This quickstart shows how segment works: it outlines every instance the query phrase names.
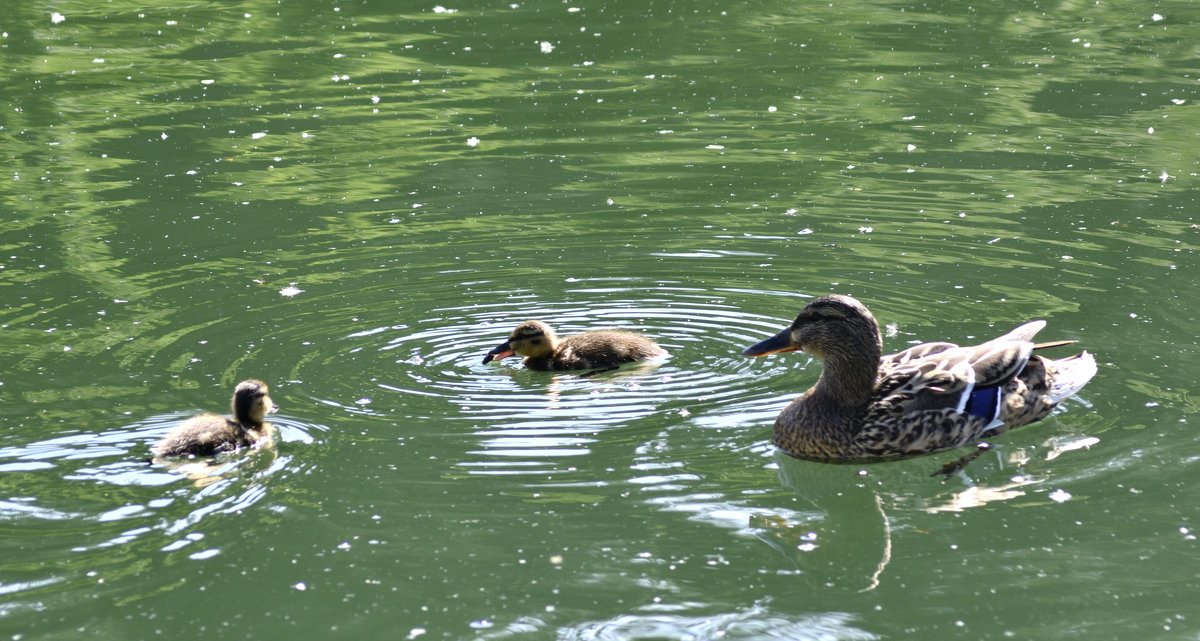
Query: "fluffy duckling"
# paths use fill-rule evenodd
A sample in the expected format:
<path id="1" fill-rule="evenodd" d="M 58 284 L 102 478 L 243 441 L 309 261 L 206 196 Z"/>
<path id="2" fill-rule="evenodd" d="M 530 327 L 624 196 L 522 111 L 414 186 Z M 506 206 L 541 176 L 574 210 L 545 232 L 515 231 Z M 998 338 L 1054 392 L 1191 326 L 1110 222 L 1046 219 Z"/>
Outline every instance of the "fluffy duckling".
<path id="1" fill-rule="evenodd" d="M 622 364 L 668 355 L 666 351 L 649 338 L 629 332 L 613 330 L 589 331 L 560 339 L 549 325 L 539 320 L 529 320 L 520 324 L 512 333 L 507 341 L 488 352 L 483 359 L 484 364 L 516 354 L 524 357 L 523 364 L 531 370 L 549 371 L 591 369 L 602 371 L 615 369 Z"/>
<path id="2" fill-rule="evenodd" d="M 239 383 L 235 388 L 231 403 L 233 419 L 212 414 L 205 414 L 193 417 L 179 424 L 151 449 L 155 457 L 209 456 L 250 446 L 259 447 L 270 444 L 272 436 L 272 426 L 264 421 L 266 415 L 278 411 L 268 393 L 268 386 L 260 380 L 247 380 Z"/>
<path id="3" fill-rule="evenodd" d="M 830 462 L 864 462 L 904 458 L 961 447 L 1045 418 L 1062 400 L 1077 392 L 1098 372 L 1095 360 L 1087 351 L 1057 361 L 1033 354 L 1034 350 L 1074 343 L 1070 340 L 1036 344 L 1031 341 L 1046 321 L 1031 321 L 1002 336 L 974 347 L 942 342 L 919 344 L 896 354 L 882 355 L 882 340 L 876 320 L 864 304 L 848 296 L 832 295 L 815 299 L 805 307 L 787 329 L 742 351 L 747 357 L 802 350 L 822 360 L 823 368 L 817 383 L 780 412 L 774 425 L 773 440 L 776 446 L 795 457 Z"/>

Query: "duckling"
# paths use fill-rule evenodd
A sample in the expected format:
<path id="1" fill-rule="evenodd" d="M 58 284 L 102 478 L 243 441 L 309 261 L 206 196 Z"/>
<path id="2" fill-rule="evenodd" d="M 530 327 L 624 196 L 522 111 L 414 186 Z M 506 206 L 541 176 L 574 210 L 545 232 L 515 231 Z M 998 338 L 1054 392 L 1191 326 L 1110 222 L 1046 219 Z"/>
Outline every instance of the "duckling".
<path id="1" fill-rule="evenodd" d="M 609 371 L 623 364 L 667 355 L 667 351 L 658 346 L 653 340 L 640 335 L 624 331 L 610 330 L 589 331 L 560 339 L 549 325 L 539 320 L 529 320 L 520 324 L 512 333 L 507 341 L 488 352 L 483 359 L 484 364 L 516 354 L 524 357 L 523 362 L 526 368 L 542 371 L 593 369 L 600 371 Z"/>
<path id="2" fill-rule="evenodd" d="M 244 380 L 235 387 L 231 403 L 233 419 L 212 414 L 204 414 L 187 419 L 174 428 L 151 449 L 155 457 L 208 456 L 236 450 L 246 446 L 261 447 L 270 444 L 272 437 L 272 426 L 264 421 L 267 414 L 276 412 L 278 408 L 268 394 L 268 386 L 260 380 Z"/>
<path id="3" fill-rule="evenodd" d="M 1071 344 L 1074 340 L 1034 344 L 1031 338 L 1046 325 L 1045 321 L 1031 321 L 1002 336 L 979 345 L 962 347 L 946 342 L 920 344 L 895 354 L 882 355 L 882 340 L 876 320 L 866 306 L 850 296 L 832 295 L 815 299 L 805 307 L 787 329 L 742 351 L 747 357 L 802 350 L 821 359 L 824 368 L 816 384 L 780 412 L 773 429 L 773 443 L 794 457 L 829 462 L 867 462 L 907 458 L 969 445 L 1046 417 L 1062 400 L 1076 393 L 1098 372 L 1094 357 L 1087 352 L 1056 360 L 1033 354 L 1034 350 Z"/>

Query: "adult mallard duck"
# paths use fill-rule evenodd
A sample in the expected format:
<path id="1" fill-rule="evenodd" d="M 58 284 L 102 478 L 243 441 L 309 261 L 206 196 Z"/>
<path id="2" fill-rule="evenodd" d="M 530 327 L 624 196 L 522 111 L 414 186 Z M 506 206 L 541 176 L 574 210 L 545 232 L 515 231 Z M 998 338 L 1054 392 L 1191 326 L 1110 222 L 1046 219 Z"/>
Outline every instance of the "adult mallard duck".
<path id="1" fill-rule="evenodd" d="M 488 352 L 483 359 L 484 364 L 516 354 L 524 357 L 523 362 L 526 368 L 542 371 L 576 370 L 585 369 L 604 371 L 615 369 L 622 364 L 668 355 L 666 351 L 649 338 L 629 332 L 613 330 L 589 331 L 560 339 L 549 325 L 539 320 L 529 320 L 518 325 L 505 342 Z"/>
<path id="2" fill-rule="evenodd" d="M 210 456 L 248 446 L 261 447 L 270 443 L 272 438 L 272 426 L 264 421 L 267 414 L 276 412 L 278 408 L 269 396 L 267 385 L 258 379 L 239 382 L 234 391 L 231 403 L 233 419 L 212 414 L 205 414 L 193 417 L 179 424 L 151 449 L 155 457 Z"/>
<path id="3" fill-rule="evenodd" d="M 1032 337 L 1045 326 L 1045 321 L 1031 321 L 998 338 L 976 346 L 960 346 L 946 342 L 922 343 L 898 353 L 882 356 L 882 340 L 876 320 L 864 305 L 850 296 L 832 295 L 815 299 L 805 307 L 787 329 L 742 351 L 747 357 L 799 350 L 807 351 L 822 361 L 824 367 L 817 383 L 789 405 L 778 415 L 773 432 L 774 445 L 795 457 L 830 462 L 870 462 L 910 457 L 965 446 L 1046 417 L 1059 402 L 1081 389 L 1097 372 L 1096 360 L 1087 352 L 1054 361 L 1034 354 L 1033 350 L 1073 343 L 1069 341 L 1033 344 Z"/>

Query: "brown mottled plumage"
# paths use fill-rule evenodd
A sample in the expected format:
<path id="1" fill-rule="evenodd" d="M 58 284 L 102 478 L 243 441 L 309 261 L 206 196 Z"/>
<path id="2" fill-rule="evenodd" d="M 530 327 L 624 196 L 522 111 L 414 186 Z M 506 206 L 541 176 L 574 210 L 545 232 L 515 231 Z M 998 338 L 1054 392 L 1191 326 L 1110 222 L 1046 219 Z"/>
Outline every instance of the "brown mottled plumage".
<path id="1" fill-rule="evenodd" d="M 774 426 L 773 443 L 795 457 L 832 462 L 864 462 L 904 458 L 956 448 L 1044 418 L 1063 399 L 1079 391 L 1095 374 L 1098 366 L 1088 352 L 1055 361 L 1033 354 L 1033 350 L 1073 343 L 1067 340 L 1035 345 L 1031 338 L 1046 325 L 1044 321 L 1032 321 L 1005 335 L 979 345 L 962 347 L 946 342 L 920 344 L 898 353 L 882 356 L 882 340 L 876 320 L 863 304 L 849 296 L 831 295 L 815 299 L 802 310 L 789 328 L 744 350 L 743 355 L 756 356 L 798 350 L 808 351 L 824 363 L 819 381 L 780 413 Z"/>
<path id="2" fill-rule="evenodd" d="M 264 421 L 266 415 L 278 410 L 269 396 L 267 384 L 257 380 L 247 380 L 239 383 L 235 388 L 231 403 L 233 418 L 209 414 L 195 416 L 179 424 L 151 449 L 155 457 L 210 456 L 248 446 L 260 447 L 271 444 L 273 427 Z"/>
<path id="3" fill-rule="evenodd" d="M 609 330 L 589 331 L 560 339 L 548 324 L 538 320 L 530 320 L 522 323 L 513 331 L 507 341 L 488 352 L 483 359 L 483 364 L 515 354 L 524 357 L 523 363 L 529 369 L 545 371 L 594 369 L 612 369 L 622 364 L 663 356 L 668 354 L 652 340 L 643 336 L 623 331 Z"/>

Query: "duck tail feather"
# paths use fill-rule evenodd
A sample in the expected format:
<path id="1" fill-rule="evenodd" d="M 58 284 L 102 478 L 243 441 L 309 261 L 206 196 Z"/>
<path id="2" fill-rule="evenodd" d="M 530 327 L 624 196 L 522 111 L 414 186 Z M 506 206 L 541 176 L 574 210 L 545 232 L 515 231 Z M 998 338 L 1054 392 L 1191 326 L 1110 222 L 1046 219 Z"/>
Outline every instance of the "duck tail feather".
<path id="1" fill-rule="evenodd" d="M 1085 351 L 1077 355 L 1057 360 L 1048 360 L 1047 365 L 1049 369 L 1050 387 L 1047 395 L 1053 403 L 1057 403 L 1066 398 L 1075 394 L 1087 384 L 1098 372 L 1098 367 L 1093 355 Z"/>

